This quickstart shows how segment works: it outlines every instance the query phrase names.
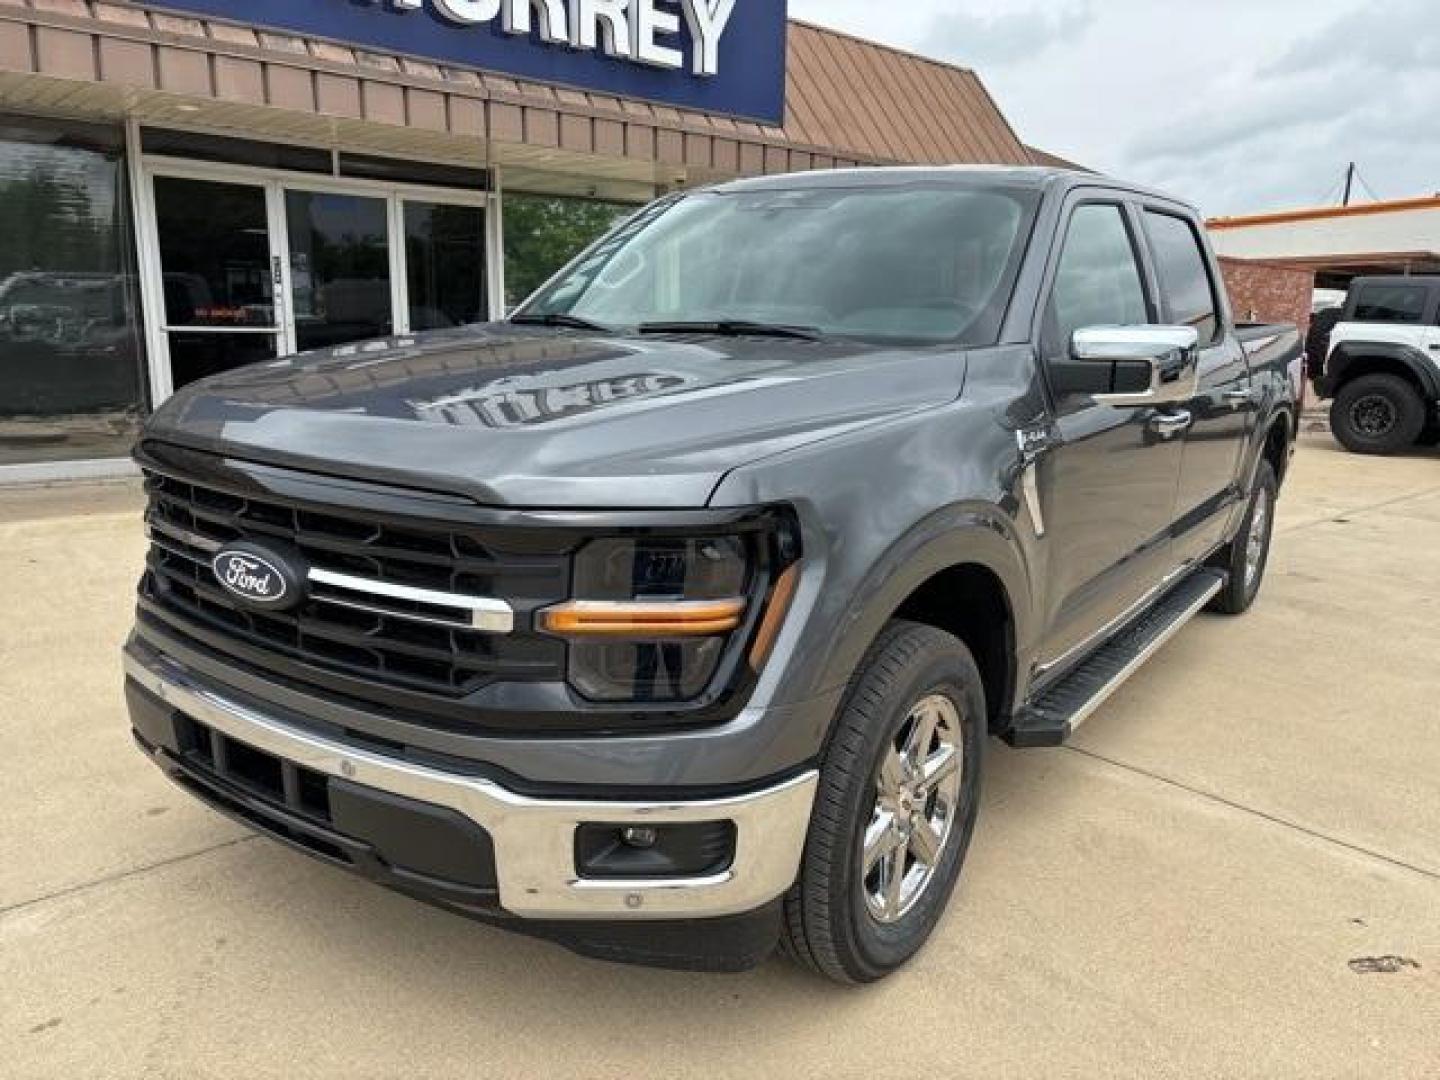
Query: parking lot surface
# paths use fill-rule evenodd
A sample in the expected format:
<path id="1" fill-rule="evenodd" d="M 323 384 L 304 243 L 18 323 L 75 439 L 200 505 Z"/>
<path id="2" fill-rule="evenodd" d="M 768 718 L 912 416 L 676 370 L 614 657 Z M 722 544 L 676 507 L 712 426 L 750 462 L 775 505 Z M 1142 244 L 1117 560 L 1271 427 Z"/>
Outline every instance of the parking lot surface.
<path id="1" fill-rule="evenodd" d="M 248 834 L 172 788 L 132 747 L 121 699 L 118 653 L 143 552 L 134 485 L 0 493 L 0 742 L 5 755 L 0 815 L 0 1069 L 4 1077 L 588 1077 L 859 1076 L 1440 1077 L 1440 454 L 1377 460 L 1344 455 L 1323 435 L 1306 436 L 1283 500 L 1269 580 L 1254 612 L 1239 621 L 1204 615 L 1188 627 L 1061 750 L 1015 752 L 993 745 L 980 826 L 958 894 L 932 945 L 901 975 L 864 991 L 832 988 L 777 959 L 747 976 L 707 977 L 604 965 L 421 906 Z"/>

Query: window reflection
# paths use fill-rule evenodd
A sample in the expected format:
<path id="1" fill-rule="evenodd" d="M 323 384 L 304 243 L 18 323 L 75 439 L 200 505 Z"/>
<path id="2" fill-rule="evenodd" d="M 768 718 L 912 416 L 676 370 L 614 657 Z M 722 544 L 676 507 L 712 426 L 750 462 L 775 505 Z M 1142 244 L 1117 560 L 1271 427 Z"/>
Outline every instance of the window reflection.
<path id="1" fill-rule="evenodd" d="M 155 179 L 155 200 L 167 325 L 174 327 L 212 326 L 220 328 L 274 326 L 275 311 L 264 188 L 254 185 L 223 183 L 162 176 Z"/>
<path id="2" fill-rule="evenodd" d="M 411 328 L 416 331 L 437 329 L 483 321 L 487 318 L 485 264 L 485 220 L 483 208 L 408 201 L 404 205 L 408 291 Z"/>
<path id="3" fill-rule="evenodd" d="M 296 342 L 302 351 L 384 336 L 392 331 L 387 205 L 384 199 L 291 190 L 285 193 Z"/>
<path id="4" fill-rule="evenodd" d="M 0 118 L 0 361 L 0 465 L 127 454 L 138 427 L 142 396 L 138 299 L 126 205 L 121 132 L 101 126 Z"/>
<path id="5" fill-rule="evenodd" d="M 231 371 L 244 366 L 274 359 L 277 354 L 276 337 L 271 334 L 201 332 L 172 332 L 168 334 L 169 352 L 175 386 L 179 388 L 203 378 Z"/>

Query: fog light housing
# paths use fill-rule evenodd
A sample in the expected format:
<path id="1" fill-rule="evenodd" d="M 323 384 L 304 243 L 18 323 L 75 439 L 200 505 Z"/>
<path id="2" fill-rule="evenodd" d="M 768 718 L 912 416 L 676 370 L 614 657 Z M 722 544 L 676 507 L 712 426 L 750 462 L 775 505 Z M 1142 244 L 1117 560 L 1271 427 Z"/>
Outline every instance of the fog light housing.
<path id="1" fill-rule="evenodd" d="M 709 877 L 723 873 L 734 864 L 737 828 L 732 820 L 670 825 L 630 825 L 587 823 L 580 825 L 575 834 L 575 858 L 577 874 L 583 879 L 607 880 L 624 879 L 677 879 Z M 650 844 L 637 844 L 627 837 L 643 832 Z"/>

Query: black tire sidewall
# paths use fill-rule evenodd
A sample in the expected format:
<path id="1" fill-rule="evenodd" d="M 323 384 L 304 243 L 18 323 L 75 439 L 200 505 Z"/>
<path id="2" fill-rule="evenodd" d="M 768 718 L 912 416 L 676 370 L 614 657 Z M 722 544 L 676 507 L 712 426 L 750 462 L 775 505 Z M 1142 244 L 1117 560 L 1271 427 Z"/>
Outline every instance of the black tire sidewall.
<path id="1" fill-rule="evenodd" d="M 1258 595 L 1265 581 L 1275 527 L 1278 490 L 1278 483 L 1272 466 L 1267 461 L 1262 463 L 1256 477 L 1255 490 L 1236 545 L 1236 566 L 1233 572 L 1238 578 L 1241 610 L 1248 610 Z M 1268 517 L 1260 565 L 1253 583 L 1246 580 L 1246 565 L 1247 543 L 1261 491 L 1268 497 Z"/>
<path id="2" fill-rule="evenodd" d="M 928 939 L 951 897 L 976 823 L 985 743 L 985 704 L 978 669 L 958 641 L 948 638 L 953 648 L 944 648 L 946 637 L 938 634 L 937 647 L 928 648 L 890 687 L 884 705 L 884 723 L 870 726 L 864 751 L 865 771 L 856 770 L 847 777 L 843 831 L 844 866 L 832 874 L 830 904 L 842 925 L 838 926 L 859 969 L 850 973 L 859 981 L 868 981 L 895 969 L 909 959 Z M 940 868 L 916 906 L 895 924 L 881 924 L 871 916 L 865 902 L 860 867 L 864 833 L 868 826 L 882 750 L 892 743 L 914 704 L 934 692 L 946 695 L 956 704 L 962 724 L 964 757 L 960 805 Z"/>
<path id="3" fill-rule="evenodd" d="M 1331 424 L 1334 435 L 1348 451 L 1359 453 L 1383 455 L 1396 453 L 1415 444 L 1426 424 L 1425 405 L 1412 386 L 1403 379 L 1393 375 L 1367 375 L 1346 384 L 1339 392 L 1332 407 Z M 1385 435 L 1376 437 L 1357 430 L 1351 421 L 1353 407 L 1361 399 L 1372 396 L 1384 398 L 1396 412 L 1396 423 Z"/>
<path id="4" fill-rule="evenodd" d="M 1227 577 L 1225 587 L 1210 604 L 1210 610 L 1230 615 L 1241 615 L 1250 609 L 1259 593 L 1265 580 L 1274 532 L 1276 509 L 1278 498 L 1278 481 L 1269 460 L 1261 462 L 1257 469 L 1249 505 L 1235 537 L 1222 552 L 1224 556 L 1217 564 L 1226 571 Z M 1247 542 L 1260 491 L 1268 492 L 1270 512 L 1260 570 L 1253 584 L 1246 581 L 1246 564 Z"/>

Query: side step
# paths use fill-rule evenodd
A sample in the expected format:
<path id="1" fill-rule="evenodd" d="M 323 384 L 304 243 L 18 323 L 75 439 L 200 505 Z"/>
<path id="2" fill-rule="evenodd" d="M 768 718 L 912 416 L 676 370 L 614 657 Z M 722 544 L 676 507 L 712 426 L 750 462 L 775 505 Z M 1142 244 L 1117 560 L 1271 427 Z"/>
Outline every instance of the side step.
<path id="1" fill-rule="evenodd" d="M 1223 571 L 1204 569 L 1196 571 L 1095 651 L 1076 668 L 1017 714 L 1004 739 L 1017 748 L 1055 747 L 1063 744 L 1113 693 L 1212 599 L 1223 588 L 1226 578 Z"/>

